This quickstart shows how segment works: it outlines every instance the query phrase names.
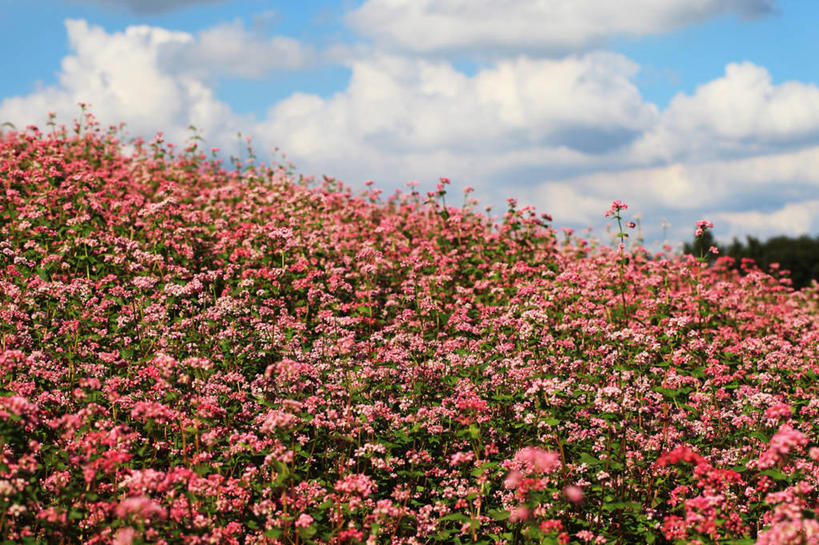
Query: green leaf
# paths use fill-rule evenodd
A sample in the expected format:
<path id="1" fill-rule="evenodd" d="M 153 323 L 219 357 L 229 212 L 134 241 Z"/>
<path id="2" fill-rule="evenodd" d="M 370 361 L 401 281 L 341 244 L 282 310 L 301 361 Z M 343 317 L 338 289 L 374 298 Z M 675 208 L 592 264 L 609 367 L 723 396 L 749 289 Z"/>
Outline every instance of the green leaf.
<path id="1" fill-rule="evenodd" d="M 654 391 L 668 397 L 675 397 L 676 393 L 676 390 L 663 387 L 657 387 L 653 388 Z"/>
<path id="2" fill-rule="evenodd" d="M 593 465 L 599 463 L 599 459 L 593 456 L 586 452 L 582 452 L 580 456 L 580 462 L 589 465 Z"/>
<path id="3" fill-rule="evenodd" d="M 768 437 L 764 434 L 760 432 L 756 431 L 753 431 L 746 434 L 749 436 L 755 438 L 762 442 L 767 444 L 769 441 Z"/>
<path id="4" fill-rule="evenodd" d="M 504 520 L 508 519 L 510 515 L 509 511 L 503 510 L 491 510 L 487 513 L 492 519 L 497 521 Z"/>
<path id="5" fill-rule="evenodd" d="M 768 469 L 761 472 L 762 475 L 768 476 L 775 480 L 787 480 L 787 475 L 780 471 L 772 469 Z"/>
<path id="6" fill-rule="evenodd" d="M 304 528 L 300 528 L 298 533 L 299 533 L 302 538 L 304 538 L 308 539 L 314 536 L 317 532 L 316 528 L 313 525 Z"/>
<path id="7" fill-rule="evenodd" d="M 468 516 L 462 513 L 451 513 L 453 514 L 446 515 L 440 518 L 440 520 L 466 521 L 471 521 L 472 519 Z"/>

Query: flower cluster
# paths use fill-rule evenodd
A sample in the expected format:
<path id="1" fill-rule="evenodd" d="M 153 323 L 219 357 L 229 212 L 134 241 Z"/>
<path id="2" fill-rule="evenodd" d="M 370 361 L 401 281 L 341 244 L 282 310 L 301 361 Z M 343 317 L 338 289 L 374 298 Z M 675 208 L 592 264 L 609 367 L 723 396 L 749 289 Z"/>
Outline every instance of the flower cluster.
<path id="1" fill-rule="evenodd" d="M 336 180 L 296 178 L 285 165 L 223 165 L 192 143 L 181 151 L 159 139 L 132 142 L 126 154 L 114 128 L 105 132 L 89 116 L 73 130 L 7 132 L 0 143 L 0 543 L 184 544 L 533 543 L 816 542 L 819 501 L 819 324 L 816 287 L 796 293 L 784 281 L 749 267 L 738 273 L 719 260 L 711 267 L 692 267 L 694 259 L 651 253 L 637 245 L 608 248 L 547 226 L 550 217 L 512 203 L 499 223 L 472 209 L 475 201 L 446 206 L 447 178 L 425 198 L 415 188 L 383 198 L 371 183 L 357 193 Z M 619 218 L 626 205 L 616 200 L 606 215 Z"/>

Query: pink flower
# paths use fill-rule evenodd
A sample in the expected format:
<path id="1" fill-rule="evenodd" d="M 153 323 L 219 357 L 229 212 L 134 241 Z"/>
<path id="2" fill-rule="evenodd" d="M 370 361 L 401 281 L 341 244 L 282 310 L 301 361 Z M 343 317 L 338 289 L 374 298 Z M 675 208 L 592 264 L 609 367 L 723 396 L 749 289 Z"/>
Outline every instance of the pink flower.
<path id="1" fill-rule="evenodd" d="M 125 518 L 130 514 L 143 519 L 158 518 L 163 519 L 167 517 L 167 512 L 162 506 L 146 496 L 135 496 L 124 499 L 120 502 L 115 511 L 116 516 L 120 518 Z"/>
<path id="2" fill-rule="evenodd" d="M 540 530 L 545 533 L 556 532 L 561 532 L 563 529 L 563 525 L 562 521 L 555 519 L 548 519 L 541 522 L 539 526 Z"/>
<path id="3" fill-rule="evenodd" d="M 338 480 L 335 485 L 336 490 L 349 494 L 356 494 L 362 497 L 368 497 L 377 487 L 376 483 L 368 476 L 364 474 L 351 474 L 342 479 Z"/>
<path id="4" fill-rule="evenodd" d="M 610 209 L 604 214 L 604 217 L 609 217 L 614 215 L 618 215 L 620 211 L 628 208 L 627 204 L 624 203 L 616 199 L 612 204 Z"/>
<path id="5" fill-rule="evenodd" d="M 705 463 L 705 459 L 700 455 L 692 451 L 685 445 L 680 445 L 671 451 L 661 454 L 658 458 L 656 463 L 660 467 L 676 464 L 680 462 L 692 463 L 696 465 Z"/>
<path id="6" fill-rule="evenodd" d="M 312 524 L 314 520 L 312 516 L 303 512 L 296 520 L 294 524 L 299 528 L 304 528 L 308 527 Z"/>
<path id="7" fill-rule="evenodd" d="M 582 502 L 584 497 L 584 493 L 582 489 L 577 486 L 571 485 L 564 488 L 563 492 L 566 497 L 571 503 L 578 504 Z"/>
<path id="8" fill-rule="evenodd" d="M 590 542 L 591 541 L 595 538 L 595 534 L 593 532 L 586 530 L 581 530 L 576 533 L 576 537 L 582 541 L 586 542 Z"/>
<path id="9" fill-rule="evenodd" d="M 778 418 L 787 419 L 791 418 L 793 414 L 791 407 L 787 404 L 783 403 L 779 403 L 770 407 L 765 411 L 765 415 L 767 418 L 778 419 Z"/>
<path id="10" fill-rule="evenodd" d="M 814 519 L 803 518 L 799 509 L 789 509 L 783 506 L 777 509 L 774 514 L 775 523 L 768 529 L 759 533 L 756 543 L 758 545 L 803 544 L 814 544 L 819 542 L 819 523 Z"/>
<path id="11" fill-rule="evenodd" d="M 515 454 L 514 460 L 527 466 L 533 471 L 545 473 L 551 473 L 557 470 L 561 464 L 559 455 L 554 452 L 535 447 L 524 447 Z"/>
<path id="12" fill-rule="evenodd" d="M 450 458 L 450 465 L 454 467 L 460 464 L 465 463 L 471 462 L 474 458 L 474 452 L 455 452 Z"/>
<path id="13" fill-rule="evenodd" d="M 771 439 L 769 444 L 770 448 L 781 454 L 786 454 L 795 448 L 800 449 L 808 444 L 808 438 L 801 432 L 792 428 L 788 425 L 782 425 L 777 432 Z"/>
<path id="14" fill-rule="evenodd" d="M 112 545 L 131 545 L 136 535 L 136 531 L 131 526 L 125 527 L 118 530 L 113 540 Z"/>
<path id="15" fill-rule="evenodd" d="M 783 424 L 771 439 L 767 450 L 762 453 L 756 461 L 756 466 L 763 469 L 769 468 L 774 466 L 788 454 L 793 450 L 801 451 L 807 445 L 809 441 L 808 437 L 801 432 L 794 429 L 788 424 Z"/>
<path id="16" fill-rule="evenodd" d="M 685 521 L 676 515 L 670 515 L 665 517 L 662 528 L 663 534 L 667 540 L 673 540 L 684 539 L 688 537 Z"/>
<path id="17" fill-rule="evenodd" d="M 705 220 L 699 220 L 696 224 L 695 236 L 698 237 L 702 236 L 705 231 L 706 230 L 714 227 L 713 223 L 709 221 Z"/>
<path id="18" fill-rule="evenodd" d="M 516 470 L 512 470 L 508 475 L 503 484 L 506 489 L 512 489 L 516 488 L 524 477 L 523 473 Z"/>
<path id="19" fill-rule="evenodd" d="M 524 505 L 520 505 L 515 507 L 510 510 L 509 521 L 513 523 L 526 520 L 529 518 L 530 512 L 528 508 Z"/>

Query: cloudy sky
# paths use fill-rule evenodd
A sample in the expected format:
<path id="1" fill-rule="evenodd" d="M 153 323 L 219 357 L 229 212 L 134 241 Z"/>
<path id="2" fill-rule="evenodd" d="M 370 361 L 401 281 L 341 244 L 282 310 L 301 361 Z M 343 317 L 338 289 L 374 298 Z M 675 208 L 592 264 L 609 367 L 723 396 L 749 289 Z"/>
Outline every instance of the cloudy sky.
<path id="1" fill-rule="evenodd" d="M 715 222 L 717 239 L 728 242 L 732 236 L 819 233 L 819 34 L 819 1 L 798 0 L 271 0 L 0 0 L 0 69 L 0 122 L 42 125 L 51 110 L 66 124 L 79 114 L 78 101 L 87 102 L 103 125 L 125 122 L 132 135 L 152 136 L 157 130 L 181 144 L 190 136 L 189 125 L 199 128 L 209 146 L 239 154 L 238 132 L 251 136 L 260 153 L 279 148 L 303 175 L 330 175 L 357 189 L 371 179 L 387 193 L 413 179 L 430 191 L 440 176 L 452 178 L 454 191 L 473 185 L 481 202 L 502 213 L 508 196 L 554 216 L 556 226 L 591 227 L 603 238 L 606 221 L 601 216 L 615 198 L 629 203 L 629 213 L 640 213 L 648 240 L 661 239 L 666 219 L 668 241 L 689 240 L 698 218 Z"/>

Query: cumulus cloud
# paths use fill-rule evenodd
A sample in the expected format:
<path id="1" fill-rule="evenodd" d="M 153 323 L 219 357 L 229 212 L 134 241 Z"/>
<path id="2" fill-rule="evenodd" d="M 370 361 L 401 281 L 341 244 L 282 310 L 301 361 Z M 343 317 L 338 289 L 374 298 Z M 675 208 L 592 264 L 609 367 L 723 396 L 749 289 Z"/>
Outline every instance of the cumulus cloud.
<path id="1" fill-rule="evenodd" d="M 635 145 L 635 156 L 645 160 L 660 159 L 672 160 L 687 157 L 701 158 L 771 152 L 786 146 L 804 145 L 819 140 L 819 86 L 793 81 L 774 85 L 768 70 L 749 62 L 727 65 L 724 75 L 697 88 L 692 96 L 681 92 L 673 98 L 669 106 L 663 113 L 659 124 Z"/>
<path id="2" fill-rule="evenodd" d="M 347 22 L 352 28 L 382 46 L 423 53 L 446 51 L 522 50 L 561 53 L 595 46 L 616 35 L 639 36 L 664 32 L 704 21 L 721 15 L 732 14 L 744 18 L 763 16 L 773 11 L 777 0 L 666 0 L 659 2 L 652 0 L 574 0 L 570 2 L 555 0 L 368 0 L 347 15 Z"/>
<path id="3" fill-rule="evenodd" d="M 224 2 L 224 0 L 75 0 L 80 2 L 111 7 L 123 7 L 136 14 L 145 15 L 164 13 L 200 4 L 216 4 Z"/>
<path id="4" fill-rule="evenodd" d="M 645 212 L 646 226 L 656 234 L 659 230 L 661 215 L 669 218 L 675 226 L 675 237 L 689 239 L 694 221 L 702 217 L 716 221 L 716 237 L 722 240 L 747 233 L 765 236 L 783 232 L 790 234 L 801 234 L 815 229 L 810 203 L 819 200 L 819 172 L 815 167 L 819 158 L 819 145 L 801 150 L 737 159 L 724 159 L 701 162 L 678 162 L 658 167 L 625 168 L 618 171 L 600 171 L 583 175 L 545 181 L 535 186 L 518 188 L 523 202 L 551 211 L 557 221 L 575 225 L 599 222 L 600 204 L 620 198 L 630 205 L 629 212 Z"/>
<path id="5" fill-rule="evenodd" d="M 0 119 L 22 126 L 32 123 L 41 124 L 49 111 L 54 111 L 61 120 L 71 119 L 79 115 L 78 102 L 90 103 L 94 114 L 104 123 L 125 122 L 133 133 L 151 136 L 156 130 L 164 130 L 169 137 L 182 141 L 189 135 L 187 127 L 192 124 L 216 136 L 227 132 L 234 134 L 244 120 L 233 114 L 228 106 L 216 99 L 212 90 L 201 81 L 189 75 L 167 73 L 158 61 L 164 48 L 191 44 L 195 40 L 190 34 L 145 26 L 130 26 L 124 32 L 108 33 L 98 26 L 91 26 L 81 20 L 66 20 L 66 26 L 71 54 L 63 59 L 57 85 L 47 87 L 26 96 L 8 98 L 0 102 Z"/>
<path id="6" fill-rule="evenodd" d="M 610 53 L 597 53 L 557 60 L 533 60 L 524 58 L 502 61 L 469 77 L 447 63 L 385 55 L 370 57 L 351 62 L 352 75 L 348 88 L 326 99 L 313 95 L 297 94 L 276 104 L 258 130 L 267 140 L 289 151 L 296 161 L 313 164 L 317 156 L 334 164 L 340 176 L 361 173 L 364 167 L 402 163 L 409 157 L 416 163 L 403 174 L 413 178 L 422 165 L 437 167 L 439 175 L 457 176 L 480 169 L 484 178 L 490 165 L 515 160 L 530 164 L 548 161 L 578 164 L 595 154 L 616 152 L 657 121 L 656 107 L 643 101 L 630 79 L 638 67 L 624 57 Z M 373 171 L 368 177 L 386 173 Z"/>
<path id="7" fill-rule="evenodd" d="M 173 71 L 191 71 L 202 77 L 212 73 L 248 78 L 260 78 L 275 70 L 304 68 L 314 63 L 316 59 L 316 54 L 313 48 L 294 39 L 282 36 L 267 38 L 245 29 L 240 20 L 232 21 L 199 32 L 194 41 L 178 42 L 166 48 L 163 54 L 163 62 Z"/>
<path id="8" fill-rule="evenodd" d="M 716 214 L 716 220 L 728 223 L 730 231 L 736 236 L 740 233 L 753 233 L 765 236 L 783 235 L 796 236 L 819 231 L 819 199 L 788 203 L 772 212 L 753 210 L 738 212 L 727 212 Z"/>

